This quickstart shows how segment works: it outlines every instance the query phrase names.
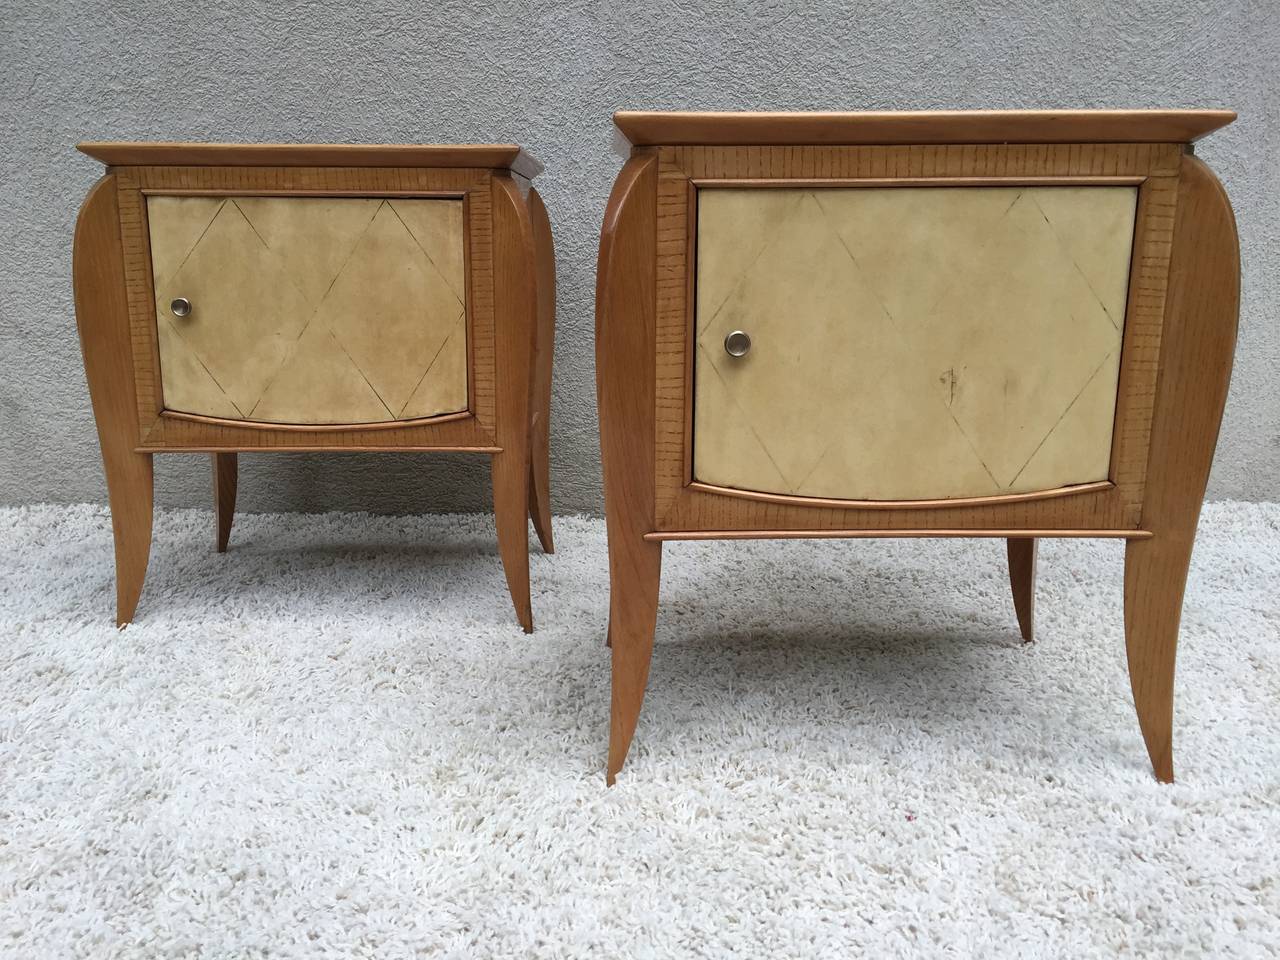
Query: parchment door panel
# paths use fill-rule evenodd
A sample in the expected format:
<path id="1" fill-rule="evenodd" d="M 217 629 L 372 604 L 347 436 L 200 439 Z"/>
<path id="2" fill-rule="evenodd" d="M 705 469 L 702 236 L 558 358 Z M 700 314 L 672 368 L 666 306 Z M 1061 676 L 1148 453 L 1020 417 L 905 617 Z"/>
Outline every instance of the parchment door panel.
<path id="1" fill-rule="evenodd" d="M 225 418 L 300 424 L 357 423 L 412 419 L 465 410 L 468 405 L 463 200 L 266 197 L 154 197 L 147 200 L 163 396 L 166 409 Z M 177 317 L 170 305 L 178 297 L 191 302 L 191 312 Z"/>
<path id="2" fill-rule="evenodd" d="M 1031 187 L 919 187 L 790 189 L 702 188 L 698 194 L 694 391 L 693 476 L 700 482 L 760 492 L 843 499 L 895 500 L 972 497 L 1036 491 L 1107 479 L 1138 191 L 1132 186 Z M 738 329 L 753 340 L 748 354 L 735 358 L 726 353 L 724 338 Z"/>

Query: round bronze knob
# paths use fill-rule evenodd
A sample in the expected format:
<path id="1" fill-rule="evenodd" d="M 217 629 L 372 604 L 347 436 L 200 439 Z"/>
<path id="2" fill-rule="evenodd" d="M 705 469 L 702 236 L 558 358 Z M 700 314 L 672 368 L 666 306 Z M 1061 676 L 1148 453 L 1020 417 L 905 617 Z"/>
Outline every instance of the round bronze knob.
<path id="1" fill-rule="evenodd" d="M 729 355 L 736 358 L 746 355 L 751 347 L 751 337 L 742 330 L 734 330 L 726 336 L 724 342 L 724 348 Z"/>
<path id="2" fill-rule="evenodd" d="M 192 312 L 192 305 L 188 299 L 179 297 L 171 301 L 171 311 L 175 316 L 180 318 L 187 317 Z"/>

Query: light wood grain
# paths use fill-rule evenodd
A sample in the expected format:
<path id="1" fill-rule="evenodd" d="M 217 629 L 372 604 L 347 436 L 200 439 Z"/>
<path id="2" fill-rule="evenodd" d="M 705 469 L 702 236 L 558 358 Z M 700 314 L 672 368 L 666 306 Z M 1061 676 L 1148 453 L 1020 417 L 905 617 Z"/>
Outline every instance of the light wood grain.
<path id="1" fill-rule="evenodd" d="M 152 457 L 135 451 L 139 432 L 129 331 L 129 316 L 124 284 L 124 268 L 118 224 L 115 177 L 108 175 L 97 182 L 82 205 L 75 229 L 73 252 L 74 299 L 85 371 L 99 437 L 111 509 L 116 571 L 116 621 L 120 627 L 133 620 L 145 577 L 151 543 L 153 483 Z"/>
<path id="2" fill-rule="evenodd" d="M 533 632 L 529 577 L 528 510 L 530 492 L 529 415 L 534 347 L 537 328 L 537 261 L 533 222 L 525 199 L 512 177 L 499 175 L 493 178 L 493 220 L 495 259 L 495 321 L 499 392 L 497 398 L 498 438 L 502 451 L 492 457 L 493 499 L 499 550 L 517 618 L 526 633 Z"/>
<path id="3" fill-rule="evenodd" d="M 1190 142 L 1232 122 L 1237 114 L 1224 110 L 1091 110 L 835 112 L 679 112 L 621 111 L 614 114 L 614 123 L 633 145 L 752 145 L 925 144 L 1168 142 Z"/>
<path id="4" fill-rule="evenodd" d="M 234 453 L 216 453 L 211 455 L 216 519 L 216 533 L 215 546 L 218 553 L 226 552 L 233 523 L 237 495 L 238 477 L 238 455 Z"/>
<path id="5" fill-rule="evenodd" d="M 203 166 L 388 167 L 461 167 L 508 169 L 530 179 L 542 172 L 542 165 L 515 144 L 412 145 L 376 144 L 250 144 L 127 142 L 84 142 L 77 145 L 77 149 L 109 166 L 156 166 L 160 165 Z"/>
<path id="6" fill-rule="evenodd" d="M 1189 156 L 1182 161 L 1166 317 L 1152 435 L 1149 474 L 1142 506 L 1142 524 L 1155 535 L 1149 540 L 1127 544 L 1125 567 L 1125 619 L 1127 654 L 1134 701 L 1146 746 L 1158 780 L 1173 782 L 1172 729 L 1175 662 L 1183 595 L 1197 526 L 1229 384 L 1238 319 L 1240 290 L 1238 241 L 1232 208 L 1217 178 L 1199 159 Z"/>
<path id="7" fill-rule="evenodd" d="M 1007 539 L 1008 567 L 1015 612 L 1023 641 L 1030 642 L 1034 641 L 1034 612 L 1037 546 L 1038 541 L 1030 536 Z"/>
<path id="8" fill-rule="evenodd" d="M 1167 144 L 1092 144 L 929 145 L 925 146 L 670 147 L 641 149 L 658 155 L 657 386 L 662 402 L 657 405 L 655 460 L 657 530 L 875 529 L 894 530 L 923 528 L 1123 530 L 1138 528 L 1163 313 L 1174 196 L 1182 148 Z M 973 177 L 1002 178 L 1012 184 L 1056 178 L 1057 183 L 1078 185 L 1097 177 L 1140 178 L 1130 288 L 1123 324 L 1122 362 L 1108 488 L 1091 493 L 1041 499 L 1010 498 L 938 508 L 932 502 L 894 509 L 812 502 L 811 498 L 765 501 L 710 492 L 691 481 L 693 335 L 695 259 L 691 255 L 696 213 L 692 183 L 744 179 L 819 179 L 848 186 L 895 177 L 931 181 L 938 190 Z"/>
<path id="9" fill-rule="evenodd" d="M 556 269 L 554 244 L 551 226 L 545 205 L 536 190 L 529 189 L 528 202 L 533 226 L 537 259 L 537 327 L 532 384 L 530 430 L 530 494 L 529 511 L 542 547 L 546 554 L 554 553 L 550 496 L 550 434 L 551 398 L 555 329 L 556 293 Z"/>
<path id="10" fill-rule="evenodd" d="M 605 212 L 597 264 L 596 315 L 596 353 L 598 404 L 609 551 L 610 588 L 609 639 L 612 656 L 612 696 L 607 781 L 612 784 L 625 761 L 635 731 L 647 682 L 655 629 L 661 565 L 661 544 L 644 539 L 654 526 L 654 458 L 656 230 L 657 162 L 653 156 L 637 156 L 628 161 L 617 178 Z"/>

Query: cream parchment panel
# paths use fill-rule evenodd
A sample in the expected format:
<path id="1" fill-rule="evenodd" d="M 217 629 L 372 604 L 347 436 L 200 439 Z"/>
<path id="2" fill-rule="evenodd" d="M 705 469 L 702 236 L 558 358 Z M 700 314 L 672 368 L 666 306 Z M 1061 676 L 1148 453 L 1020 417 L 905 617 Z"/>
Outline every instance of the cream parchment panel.
<path id="1" fill-rule="evenodd" d="M 462 200 L 265 197 L 180 197 L 155 195 L 147 200 L 164 406 L 169 410 L 227 418 L 299 424 L 360 423 L 410 419 L 466 410 L 468 400 Z M 189 316 L 175 317 L 170 303 L 180 297 L 193 304 Z"/>
<path id="2" fill-rule="evenodd" d="M 1128 186 L 784 188 L 778 189 L 702 188 L 698 195 L 693 474 L 697 481 L 747 490 L 839 499 L 939 499 L 1029 492 L 1107 479 L 1138 189 Z M 747 332 L 753 343 L 745 357 L 730 357 L 722 341 L 734 329 Z"/>

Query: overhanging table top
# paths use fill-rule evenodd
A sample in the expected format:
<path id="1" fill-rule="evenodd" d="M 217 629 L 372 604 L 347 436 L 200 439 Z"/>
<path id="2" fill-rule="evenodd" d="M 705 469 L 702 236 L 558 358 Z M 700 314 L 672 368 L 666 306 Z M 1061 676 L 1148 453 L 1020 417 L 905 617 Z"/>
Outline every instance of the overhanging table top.
<path id="1" fill-rule="evenodd" d="M 618 111 L 613 122 L 633 145 L 889 145 L 971 143 L 1189 143 L 1234 121 L 1236 113 L 1226 110 L 1016 110 L 1006 111 L 818 112 L 730 112 Z"/>

